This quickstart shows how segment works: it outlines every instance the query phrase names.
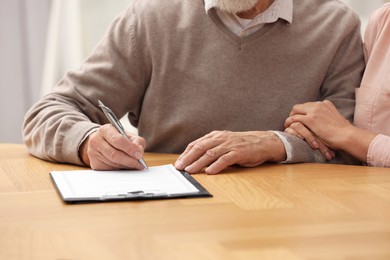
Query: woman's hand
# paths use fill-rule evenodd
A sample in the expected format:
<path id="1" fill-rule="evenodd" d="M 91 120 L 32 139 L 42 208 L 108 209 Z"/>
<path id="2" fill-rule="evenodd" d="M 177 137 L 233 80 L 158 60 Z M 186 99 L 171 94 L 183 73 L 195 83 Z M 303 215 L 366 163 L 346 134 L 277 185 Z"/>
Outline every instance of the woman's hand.
<path id="1" fill-rule="evenodd" d="M 334 152 L 329 149 L 337 150 L 341 149 L 343 144 L 344 136 L 353 127 L 349 121 L 342 116 L 332 102 L 326 100 L 322 102 L 312 102 L 296 105 L 293 108 L 289 116 L 285 122 L 286 132 L 296 135 L 305 140 L 314 148 L 320 149 L 321 153 L 328 159 L 332 154 L 334 157 Z"/>
<path id="2" fill-rule="evenodd" d="M 327 146 L 312 132 L 306 126 L 299 122 L 294 122 L 289 125 L 285 130 L 285 132 L 296 136 L 303 140 L 304 140 L 310 145 L 312 149 L 318 149 L 326 160 L 330 160 L 334 158 L 336 153 Z"/>

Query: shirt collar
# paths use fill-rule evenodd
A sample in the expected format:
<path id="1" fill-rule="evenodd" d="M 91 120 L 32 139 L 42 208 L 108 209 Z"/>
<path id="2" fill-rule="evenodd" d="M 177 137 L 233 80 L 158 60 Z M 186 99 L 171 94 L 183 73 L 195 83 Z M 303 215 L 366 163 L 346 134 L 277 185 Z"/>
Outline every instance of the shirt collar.
<path id="1" fill-rule="evenodd" d="M 261 14 L 269 13 L 273 16 L 277 16 L 277 17 L 285 20 L 290 23 L 292 23 L 293 17 L 293 1 L 291 0 L 275 0 L 273 4 L 265 11 Z M 208 13 L 211 9 L 215 8 L 215 1 L 213 0 L 204 0 L 206 13 Z"/>

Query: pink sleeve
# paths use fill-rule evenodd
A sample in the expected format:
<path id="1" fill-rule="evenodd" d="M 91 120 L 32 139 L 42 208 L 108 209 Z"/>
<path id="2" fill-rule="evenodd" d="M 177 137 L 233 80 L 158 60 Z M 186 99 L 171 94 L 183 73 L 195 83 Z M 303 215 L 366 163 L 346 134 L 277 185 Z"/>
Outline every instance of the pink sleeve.
<path id="1" fill-rule="evenodd" d="M 367 156 L 367 162 L 369 166 L 382 167 L 390 167 L 390 136 L 388 136 L 380 134 L 381 135 L 377 135 L 371 143 L 369 147 L 368 153 Z"/>
<path id="2" fill-rule="evenodd" d="M 382 167 L 390 167 L 390 130 L 389 125 L 390 115 L 389 94 L 390 92 L 388 71 L 390 70 L 390 3 L 385 4 L 371 15 L 370 20 L 365 33 L 365 51 L 366 59 L 368 59 L 366 71 L 362 81 L 360 97 L 357 95 L 357 101 L 355 113 L 355 123 L 360 126 L 382 134 L 376 136 L 369 146 L 367 157 L 367 164 L 371 166 Z"/>

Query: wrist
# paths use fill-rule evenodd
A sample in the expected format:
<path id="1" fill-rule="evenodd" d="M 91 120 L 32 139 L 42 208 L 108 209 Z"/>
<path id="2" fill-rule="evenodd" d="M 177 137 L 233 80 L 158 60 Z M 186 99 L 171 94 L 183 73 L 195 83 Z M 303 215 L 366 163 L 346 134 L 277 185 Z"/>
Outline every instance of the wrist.
<path id="1" fill-rule="evenodd" d="M 361 161 L 366 162 L 367 160 L 367 155 L 370 144 L 377 134 L 368 130 L 364 129 L 356 128 L 358 127 L 351 126 L 345 133 L 344 140 L 340 140 L 340 149 L 352 155 Z"/>
<path id="2" fill-rule="evenodd" d="M 89 147 L 90 136 L 92 136 L 98 129 L 99 128 L 94 128 L 90 130 L 89 130 L 81 141 L 81 145 L 79 147 L 78 154 L 80 159 L 85 165 L 90 166 L 89 151 L 88 153 Z"/>
<path id="3" fill-rule="evenodd" d="M 90 166 L 90 162 L 88 154 L 89 142 L 89 140 L 90 136 L 88 136 L 82 143 L 80 146 L 79 152 L 79 156 L 81 160 L 85 165 Z"/>
<path id="4" fill-rule="evenodd" d="M 281 140 L 279 136 L 272 131 L 267 131 L 268 135 L 269 133 L 268 144 L 265 146 L 271 148 L 265 152 L 269 153 L 269 157 L 268 162 L 276 162 L 274 163 L 282 162 L 286 160 L 287 156 L 286 150 L 282 140 Z"/>

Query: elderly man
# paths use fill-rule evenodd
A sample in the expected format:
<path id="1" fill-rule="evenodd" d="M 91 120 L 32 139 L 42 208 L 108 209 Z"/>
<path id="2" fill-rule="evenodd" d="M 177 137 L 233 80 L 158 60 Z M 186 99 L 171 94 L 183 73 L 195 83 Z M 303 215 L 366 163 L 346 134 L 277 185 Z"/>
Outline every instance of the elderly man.
<path id="1" fill-rule="evenodd" d="M 182 153 L 175 164 L 176 168 L 193 173 L 204 169 L 206 173 L 217 173 L 234 164 L 248 167 L 259 165 L 265 162 L 296 162 L 325 161 L 318 150 L 313 151 L 303 140 L 283 132 L 284 121 L 295 103 L 330 99 L 347 119 L 352 119 L 354 106 L 354 88 L 359 86 L 364 65 L 359 21 L 357 16 L 340 2 L 331 0 L 133 0 L 127 10 L 117 17 L 101 41 L 79 70 L 68 73 L 58 84 L 52 93 L 42 98 L 26 115 L 24 129 L 25 142 L 33 155 L 48 160 L 87 165 L 94 169 L 143 168 L 138 160 L 143 156 L 144 149 L 149 152 Z M 131 123 L 138 128 L 140 136 L 129 135 L 129 140 L 120 135 L 116 129 L 110 125 L 97 104 L 100 99 L 120 117 L 127 113 Z M 346 162 L 341 154 L 322 151 L 331 162 Z"/>

